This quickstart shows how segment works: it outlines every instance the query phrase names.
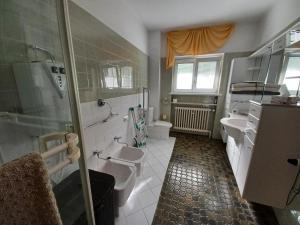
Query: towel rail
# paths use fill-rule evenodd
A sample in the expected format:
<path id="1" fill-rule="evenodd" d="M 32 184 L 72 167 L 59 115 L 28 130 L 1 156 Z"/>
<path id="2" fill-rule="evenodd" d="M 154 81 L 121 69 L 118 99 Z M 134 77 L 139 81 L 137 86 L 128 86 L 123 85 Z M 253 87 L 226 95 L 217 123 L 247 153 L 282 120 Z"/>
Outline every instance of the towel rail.
<path id="1" fill-rule="evenodd" d="M 67 158 L 63 161 L 52 167 L 48 168 L 48 172 L 50 175 L 58 171 L 63 168 L 69 164 L 71 164 L 78 160 L 80 157 L 80 150 L 77 146 L 78 142 L 79 142 L 78 135 L 73 133 L 67 133 L 69 134 L 56 132 L 57 133 L 53 133 L 46 135 L 45 135 L 40 138 L 40 142 L 43 143 L 47 151 L 41 154 L 41 155 L 44 160 L 65 150 L 67 150 Z M 65 143 L 61 144 L 50 149 L 47 149 L 47 142 L 53 141 L 56 140 L 61 140 L 64 139 L 67 141 Z"/>

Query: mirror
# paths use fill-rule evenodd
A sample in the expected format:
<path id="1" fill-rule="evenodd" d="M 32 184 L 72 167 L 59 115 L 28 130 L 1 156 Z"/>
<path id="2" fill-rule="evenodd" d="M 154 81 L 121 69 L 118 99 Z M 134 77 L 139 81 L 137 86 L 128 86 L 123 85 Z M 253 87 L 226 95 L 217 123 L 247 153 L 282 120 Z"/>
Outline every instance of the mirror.
<path id="1" fill-rule="evenodd" d="M 299 96 L 300 80 L 300 22 L 297 23 L 277 37 L 272 41 L 251 55 L 252 58 L 253 56 L 256 60 L 260 59 L 260 64 L 259 69 L 257 73 L 256 80 L 262 82 L 266 84 L 285 84 L 290 94 L 293 95 Z"/>

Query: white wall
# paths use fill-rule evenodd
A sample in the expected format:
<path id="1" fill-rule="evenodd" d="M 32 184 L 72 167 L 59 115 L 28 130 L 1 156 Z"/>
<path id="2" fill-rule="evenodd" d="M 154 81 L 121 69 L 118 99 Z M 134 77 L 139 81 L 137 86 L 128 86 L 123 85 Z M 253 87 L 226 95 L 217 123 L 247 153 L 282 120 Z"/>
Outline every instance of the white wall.
<path id="1" fill-rule="evenodd" d="M 252 51 L 256 49 L 257 45 L 257 23 L 258 22 L 254 21 L 253 22 L 249 22 L 241 23 L 236 24 L 234 32 L 228 41 L 222 48 L 217 51 L 221 53 L 232 52 L 241 52 Z"/>
<path id="2" fill-rule="evenodd" d="M 82 121 L 84 129 L 85 141 L 85 145 L 86 155 L 88 159 L 88 163 L 87 164 L 90 169 L 96 169 L 97 161 L 96 157 L 92 155 L 94 151 L 100 150 L 104 151 L 104 154 L 107 155 L 112 151 L 121 146 L 113 141 L 115 136 L 120 136 L 122 137 L 121 141 L 129 143 L 133 142 L 133 138 L 134 132 L 132 128 L 132 122 L 129 117 L 129 121 L 124 121 L 123 118 L 124 116 L 128 115 L 128 108 L 136 106 L 140 103 L 142 103 L 142 94 L 135 94 L 131 95 L 108 99 L 107 100 L 110 104 L 112 108 L 112 112 L 119 115 L 113 117 L 104 123 L 100 121 L 106 118 L 109 112 L 109 107 L 106 105 L 98 108 L 97 101 L 82 103 L 81 102 Z M 92 126 L 90 125 L 95 124 Z"/>
<path id="3" fill-rule="evenodd" d="M 154 114 L 153 116 L 155 120 L 159 119 L 160 105 L 160 73 L 161 75 L 160 68 L 160 62 L 161 54 L 160 56 L 161 46 L 161 35 L 160 31 L 151 31 L 149 32 L 148 33 L 148 46 L 149 60 L 148 71 L 150 95 L 149 101 L 150 105 L 154 107 Z"/>
<path id="4" fill-rule="evenodd" d="M 279 0 L 273 6 L 266 14 L 261 20 L 259 26 L 259 32 L 257 32 L 259 41 L 259 45 L 261 45 L 272 39 L 277 34 L 285 28 L 291 23 L 295 21 L 296 19 L 300 17 L 300 1 L 298 0 Z"/>
<path id="5" fill-rule="evenodd" d="M 103 0 L 71 0 L 81 7 L 87 11 L 92 15 L 98 19 L 117 33 L 146 54 L 148 53 L 147 48 L 147 31 L 145 27 L 140 20 L 135 12 L 131 10 L 128 6 L 121 1 Z"/>
<path id="6" fill-rule="evenodd" d="M 257 41 L 257 23 L 258 22 L 255 21 L 251 22 L 245 22 L 236 24 L 235 29 L 232 35 L 228 41 L 222 48 L 218 50 L 219 53 L 232 52 L 239 52 L 252 51 L 256 49 L 258 44 Z M 162 57 L 166 57 L 166 33 L 162 33 L 161 54 Z"/>

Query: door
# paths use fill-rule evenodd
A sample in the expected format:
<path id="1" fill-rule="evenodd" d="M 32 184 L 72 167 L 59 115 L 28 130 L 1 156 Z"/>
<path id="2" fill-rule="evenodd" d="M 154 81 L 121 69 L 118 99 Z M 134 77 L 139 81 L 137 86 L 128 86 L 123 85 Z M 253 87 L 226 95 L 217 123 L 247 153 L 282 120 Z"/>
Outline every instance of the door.
<path id="1" fill-rule="evenodd" d="M 253 145 L 247 135 L 245 135 L 244 138 L 244 144 L 241 148 L 240 158 L 239 161 L 237 170 L 236 179 L 238 186 L 240 192 L 243 198 L 246 180 L 251 159 L 253 149 Z"/>
<path id="2" fill-rule="evenodd" d="M 0 1 L 0 166 L 5 163 L 31 152 L 44 152 L 48 150 L 43 143 L 43 137 L 54 132 L 62 133 L 75 132 L 80 132 L 78 126 L 73 125 L 79 123 L 77 114 L 70 105 L 70 99 L 76 99 L 69 94 L 75 92 L 70 90 L 71 74 L 67 60 L 64 34 L 60 21 L 62 1 L 50 0 L 10 0 L 8 1 Z M 87 170 L 84 166 L 84 155 L 82 154 L 81 159 L 51 175 L 50 178 L 64 225 L 71 224 L 88 224 L 87 219 L 91 217 L 87 202 L 90 202 L 90 196 L 82 191 L 88 187 L 88 179 L 82 179 Z M 48 166 L 53 166 L 65 158 L 65 154 L 61 153 L 47 160 Z M 51 145 L 60 144 L 54 141 Z M 69 187 L 70 183 L 77 184 Z"/>

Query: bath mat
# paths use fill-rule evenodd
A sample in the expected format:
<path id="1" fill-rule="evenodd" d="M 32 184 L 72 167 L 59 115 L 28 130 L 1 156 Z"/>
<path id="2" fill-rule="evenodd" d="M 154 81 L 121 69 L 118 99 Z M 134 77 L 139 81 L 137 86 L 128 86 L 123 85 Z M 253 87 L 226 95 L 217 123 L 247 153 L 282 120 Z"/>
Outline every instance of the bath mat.
<path id="1" fill-rule="evenodd" d="M 20 158 L 3 165 L 0 169 L 0 225 L 62 225 L 61 220 L 52 189 L 46 167 L 40 154 L 36 153 L 31 153 Z"/>

